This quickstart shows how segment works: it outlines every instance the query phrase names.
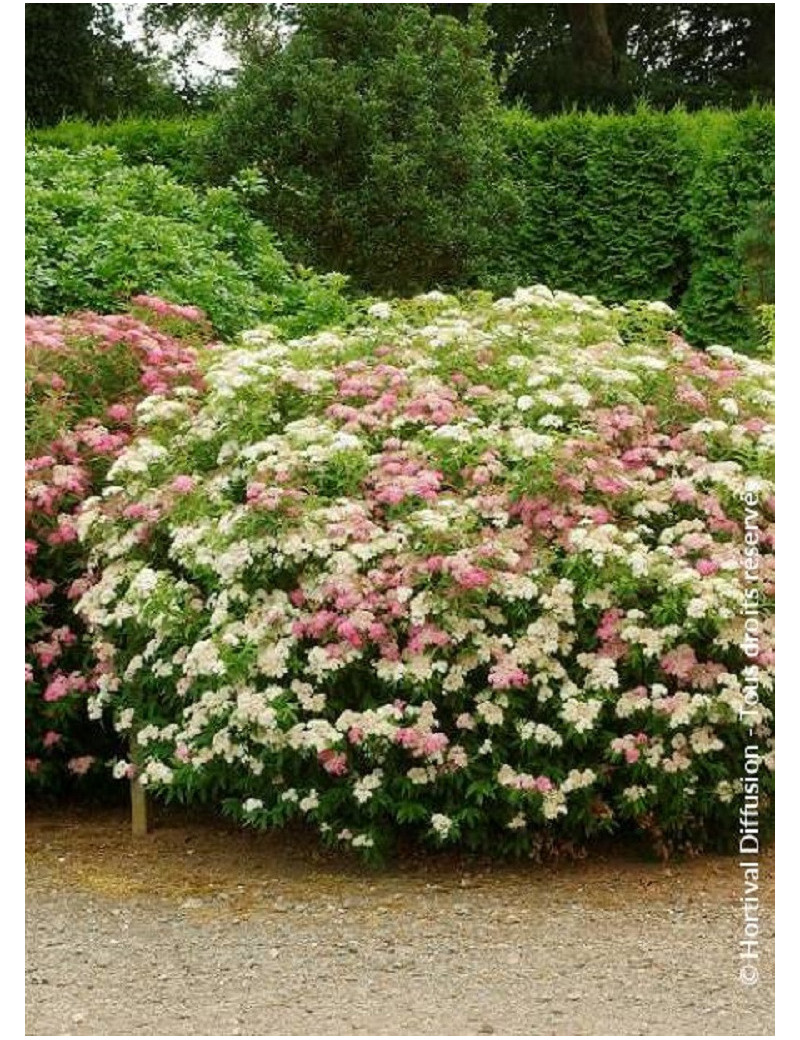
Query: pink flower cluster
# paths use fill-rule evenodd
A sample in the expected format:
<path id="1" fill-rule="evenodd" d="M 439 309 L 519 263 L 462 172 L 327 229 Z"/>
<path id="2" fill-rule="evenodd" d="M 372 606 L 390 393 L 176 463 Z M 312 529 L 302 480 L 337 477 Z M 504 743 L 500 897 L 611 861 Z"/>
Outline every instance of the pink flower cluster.
<path id="1" fill-rule="evenodd" d="M 615 754 L 622 755 L 628 764 L 634 764 L 639 761 L 641 754 L 641 749 L 649 744 L 649 737 L 643 733 L 639 733 L 635 735 L 626 735 L 620 738 L 616 738 L 612 740 L 610 745 L 611 749 Z"/>

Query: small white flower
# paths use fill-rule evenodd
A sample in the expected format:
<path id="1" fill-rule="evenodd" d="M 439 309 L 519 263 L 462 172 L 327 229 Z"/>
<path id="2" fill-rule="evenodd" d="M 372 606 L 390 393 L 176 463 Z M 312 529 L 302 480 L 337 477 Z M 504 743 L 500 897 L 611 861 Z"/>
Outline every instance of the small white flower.
<path id="1" fill-rule="evenodd" d="M 115 726 L 119 732 L 125 732 L 130 729 L 133 723 L 134 715 L 134 708 L 125 708 L 120 711 Z"/>
<path id="2" fill-rule="evenodd" d="M 555 819 L 560 815 L 568 813 L 565 796 L 563 792 L 559 790 L 544 791 L 542 809 L 544 817 L 550 820 Z"/>
<path id="3" fill-rule="evenodd" d="M 380 301 L 370 306 L 367 311 L 369 316 L 382 320 L 388 320 L 392 314 L 392 307 L 388 302 Z"/>
<path id="4" fill-rule="evenodd" d="M 503 710 L 501 706 L 491 701 L 484 701 L 477 706 L 477 712 L 489 726 L 495 726 L 502 725 L 504 717 Z"/>
<path id="5" fill-rule="evenodd" d="M 300 800 L 299 805 L 300 810 L 305 813 L 309 812 L 315 809 L 319 806 L 319 799 L 316 790 L 311 790 L 305 797 Z"/>
<path id="6" fill-rule="evenodd" d="M 453 821 L 446 815 L 436 813 L 431 816 L 431 826 L 438 836 L 443 838 L 448 835 L 453 825 Z"/>

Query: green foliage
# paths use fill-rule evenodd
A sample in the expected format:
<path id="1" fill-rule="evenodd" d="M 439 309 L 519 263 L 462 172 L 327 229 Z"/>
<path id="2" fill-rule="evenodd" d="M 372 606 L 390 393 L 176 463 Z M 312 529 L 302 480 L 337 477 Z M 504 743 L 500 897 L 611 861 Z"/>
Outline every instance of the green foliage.
<path id="1" fill-rule="evenodd" d="M 764 354 L 774 358 L 776 339 L 776 313 L 774 304 L 763 304 L 757 308 L 757 318 L 761 332 L 761 341 Z"/>
<path id="2" fill-rule="evenodd" d="M 94 124 L 84 120 L 65 120 L 52 127 L 29 130 L 26 136 L 28 144 L 46 147 L 56 147 L 77 153 L 91 146 L 113 147 L 117 149 L 128 164 L 154 163 L 166 167 L 180 183 L 203 184 L 202 158 L 210 121 L 202 117 L 188 118 L 184 117 L 162 118 L 131 117 L 110 122 Z"/>
<path id="3" fill-rule="evenodd" d="M 774 260 L 774 110 L 757 106 L 740 113 L 713 110 L 661 113 L 642 107 L 632 115 L 570 114 L 539 121 L 519 109 L 501 115 L 499 129 L 514 185 L 498 167 L 498 199 L 488 182 L 476 182 L 461 201 L 446 198 L 447 184 L 434 197 L 432 184 L 441 174 L 433 146 L 416 165 L 409 141 L 391 146 L 409 162 L 392 167 L 384 145 L 359 159 L 365 170 L 360 175 L 345 144 L 365 135 L 361 120 L 345 134 L 345 114 L 359 113 L 352 95 L 346 105 L 331 85 L 327 95 L 310 93 L 293 107 L 296 130 L 277 144 L 268 120 L 284 123 L 289 117 L 247 108 L 241 96 L 222 120 L 225 132 L 209 120 L 131 120 L 99 126 L 73 122 L 30 134 L 28 139 L 73 150 L 90 143 L 114 144 L 130 162 L 159 160 L 185 183 L 203 182 L 203 156 L 210 153 L 217 176 L 222 177 L 221 148 L 239 196 L 254 212 L 267 214 L 304 262 L 353 272 L 362 286 L 451 283 L 461 286 L 475 282 L 505 290 L 510 283 L 543 281 L 615 301 L 661 298 L 680 308 L 693 343 L 727 342 L 744 350 L 757 348 L 756 306 L 773 298 Z M 332 84 L 342 73 L 339 65 L 320 62 L 302 89 L 310 91 L 326 69 Z M 323 164 L 317 177 L 299 153 L 302 141 Z M 471 227 L 475 233 L 460 255 L 448 254 L 446 242 L 454 246 Z M 410 190 L 415 177 L 432 179 L 415 200 Z M 517 217 L 511 228 L 501 219 L 510 205 Z"/>
<path id="4" fill-rule="evenodd" d="M 165 33 L 171 34 L 178 41 L 171 58 L 183 66 L 190 67 L 200 56 L 202 45 L 210 39 L 223 40 L 226 50 L 246 61 L 259 56 L 276 43 L 280 30 L 293 23 L 293 4 L 233 3 L 205 3 L 142 4 L 142 22 L 145 33 L 150 37 Z"/>
<path id="5" fill-rule="evenodd" d="M 251 218 L 233 188 L 215 188 L 200 192 L 179 184 L 165 169 L 151 164 L 128 168 L 114 149 L 91 148 L 76 154 L 57 149 L 32 148 L 27 154 L 26 261 L 26 312 L 58 314 L 87 308 L 110 313 L 135 294 L 157 294 L 176 303 L 191 303 L 204 309 L 218 332 L 227 336 L 264 321 L 277 321 L 290 334 L 301 334 L 344 315 L 349 308 L 341 293 L 345 281 L 339 276 L 318 277 L 308 272 L 296 272 L 282 256 L 269 229 Z"/>
<path id="6" fill-rule="evenodd" d="M 685 274 L 686 248 L 681 229 L 687 173 L 687 157 L 675 125 L 669 117 L 643 109 L 634 116 L 602 116 L 576 113 L 543 121 L 535 120 L 518 109 L 504 119 L 508 146 L 515 161 L 517 175 L 524 187 L 524 211 L 518 227 L 518 255 L 521 263 L 520 280 L 559 284 L 571 291 L 595 294 L 617 303 L 632 298 L 672 299 Z"/>
<path id="7" fill-rule="evenodd" d="M 88 109 L 90 102 L 90 85 L 87 81 L 86 71 L 91 65 L 93 4 L 26 4 L 25 11 L 26 81 L 26 118 L 36 124 L 51 122 L 59 118 L 66 108 L 72 111 Z M 61 59 L 55 61 L 57 50 Z"/>
<path id="8" fill-rule="evenodd" d="M 616 303 L 633 298 L 659 298 L 679 306 L 690 340 L 698 345 L 719 342 L 754 350 L 758 341 L 751 307 L 769 297 L 753 290 L 753 281 L 768 282 L 772 256 L 763 208 L 771 203 L 774 181 L 774 109 L 753 107 L 743 112 L 658 113 L 643 107 L 632 115 L 571 114 L 540 121 L 517 109 L 504 118 L 505 137 L 523 187 L 524 205 L 516 236 L 518 280 L 557 283 L 572 291 L 596 294 Z"/>
<path id="9" fill-rule="evenodd" d="M 425 5 L 434 16 L 448 15 L 466 23 L 471 17 L 484 17 L 490 32 L 485 48 L 500 76 L 504 97 L 544 116 L 576 107 L 601 111 L 613 106 L 616 111 L 633 111 L 641 98 L 664 110 L 679 104 L 694 109 L 709 105 L 744 108 L 754 99 L 774 99 L 775 4 L 518 4 L 434 4 Z M 150 40 L 169 34 L 169 60 L 174 72 L 185 75 L 195 66 L 203 44 L 212 36 L 225 42 L 226 49 L 246 63 L 269 56 L 295 29 L 304 4 L 178 3 L 141 5 L 144 30 Z"/>
<path id="10" fill-rule="evenodd" d="M 773 198 L 766 202 L 760 201 L 751 207 L 750 217 L 747 225 L 737 237 L 736 244 L 743 270 L 744 278 L 743 290 L 745 302 L 756 308 L 765 303 L 774 303 L 775 297 L 775 207 Z"/>
<path id="11" fill-rule="evenodd" d="M 224 108 L 209 141 L 212 176 L 224 181 L 245 166 L 255 167 L 264 184 L 253 205 L 295 251 L 315 266 L 348 271 L 368 290 L 396 291 L 485 282 L 495 257 L 507 246 L 503 234 L 513 210 L 514 193 L 499 134 L 497 91 L 485 51 L 485 27 L 478 18 L 463 25 L 450 18 L 432 17 L 422 4 L 301 5 L 298 28 L 284 49 L 246 66 L 231 102 Z"/>
<path id="12" fill-rule="evenodd" d="M 774 110 L 754 108 L 727 118 L 723 132 L 700 156 L 692 174 L 684 226 L 691 247 L 691 272 L 687 290 L 680 303 L 690 339 L 730 344 L 743 349 L 755 349 L 759 341 L 758 327 L 752 312 L 753 303 L 768 301 L 769 296 L 750 300 L 748 292 L 752 285 L 751 265 L 742 246 L 742 235 L 751 225 L 760 208 L 771 204 L 775 184 Z M 771 264 L 764 266 L 762 249 L 762 270 L 766 273 Z M 767 258 L 772 250 L 766 245 Z"/>

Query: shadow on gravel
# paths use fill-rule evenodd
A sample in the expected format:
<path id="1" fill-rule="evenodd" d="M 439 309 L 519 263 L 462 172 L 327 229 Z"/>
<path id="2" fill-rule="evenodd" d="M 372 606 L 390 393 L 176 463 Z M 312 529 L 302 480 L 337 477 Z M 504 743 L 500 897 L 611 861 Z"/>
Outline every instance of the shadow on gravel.
<path id="1" fill-rule="evenodd" d="M 470 888 L 491 890 L 496 895 L 506 889 L 516 904 L 566 901 L 577 898 L 599 908 L 621 907 L 643 899 L 677 905 L 739 903 L 741 884 L 736 857 L 707 855 L 664 863 L 644 859 L 640 845 L 594 846 L 588 858 L 563 857 L 538 864 L 529 860 L 502 862 L 460 854 L 404 850 L 390 864 L 377 868 L 364 865 L 353 853 L 323 849 L 312 832 L 292 829 L 266 834 L 241 829 L 207 813 L 156 806 L 150 835 L 133 840 L 125 808 L 73 807 L 39 808 L 28 811 L 26 825 L 26 861 L 28 890 L 71 887 L 117 898 L 150 896 L 170 900 L 221 898 L 239 913 L 274 908 L 275 900 L 332 900 L 388 894 L 397 899 Z M 761 854 L 761 905 L 773 904 L 774 856 L 770 848 Z"/>

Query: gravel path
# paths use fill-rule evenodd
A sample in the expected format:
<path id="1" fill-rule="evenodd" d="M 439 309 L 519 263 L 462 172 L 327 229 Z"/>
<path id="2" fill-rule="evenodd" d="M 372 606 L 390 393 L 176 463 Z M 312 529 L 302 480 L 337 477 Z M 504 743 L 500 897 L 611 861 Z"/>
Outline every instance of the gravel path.
<path id="1" fill-rule="evenodd" d="M 773 916 L 762 905 L 760 982 L 746 989 L 736 977 L 738 877 L 734 860 L 707 859 L 682 866 L 608 862 L 498 868 L 453 861 L 418 862 L 375 874 L 310 852 L 307 846 L 287 850 L 264 839 L 201 828 L 170 827 L 135 847 L 127 837 L 123 820 L 37 822 L 29 828 L 27 929 L 27 1035 L 476 1035 L 773 1035 Z"/>

